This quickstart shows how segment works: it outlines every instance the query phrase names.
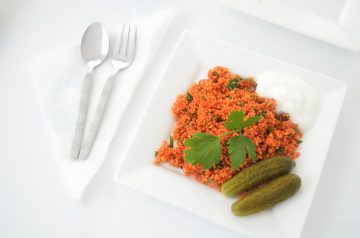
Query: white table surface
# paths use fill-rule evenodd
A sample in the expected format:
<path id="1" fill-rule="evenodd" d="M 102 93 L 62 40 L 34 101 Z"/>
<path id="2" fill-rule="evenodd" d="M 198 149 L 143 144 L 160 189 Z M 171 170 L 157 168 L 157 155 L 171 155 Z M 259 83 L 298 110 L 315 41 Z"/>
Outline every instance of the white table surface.
<path id="1" fill-rule="evenodd" d="M 212 1 L 140 0 L 103 0 L 81 1 L 65 0 L 60 1 L 50 0 L 3 0 L 0 4 L 0 196 L 0 237 L 34 237 L 38 238 L 57 237 L 77 238 L 116 237 L 242 237 L 237 234 L 183 211 L 113 183 L 113 176 L 119 162 L 119 149 L 126 144 L 126 137 L 136 125 L 136 116 L 142 109 L 154 81 L 161 70 L 178 34 L 184 26 L 212 33 L 225 39 L 280 59 L 321 72 L 340 79 L 348 83 L 348 91 L 314 201 L 301 237 L 360 237 L 360 181 L 360 106 L 360 54 L 352 53 L 233 11 Z M 131 109 L 121 125 L 104 164 L 87 191 L 82 201 L 76 201 L 71 199 L 54 157 L 54 151 L 34 91 L 33 86 L 26 69 L 26 63 L 29 59 L 47 52 L 79 41 L 83 30 L 88 23 L 98 20 L 108 23 L 134 19 L 176 6 L 184 8 L 192 17 L 185 18 L 183 23 L 173 27 L 158 56 L 158 60 L 140 88 L 138 96 L 131 103 Z"/>

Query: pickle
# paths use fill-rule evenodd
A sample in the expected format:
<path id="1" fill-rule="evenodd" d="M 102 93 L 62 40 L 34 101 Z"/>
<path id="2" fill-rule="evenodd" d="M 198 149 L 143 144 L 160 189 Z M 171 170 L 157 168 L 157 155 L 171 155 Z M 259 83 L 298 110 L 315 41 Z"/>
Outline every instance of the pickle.
<path id="1" fill-rule="evenodd" d="M 237 201 L 232 205 L 231 209 L 234 215 L 240 216 L 244 216 L 253 214 L 264 210 L 272 207 L 282 201 L 292 196 L 299 190 L 301 183 L 300 177 L 294 174 L 288 174 L 277 178 L 262 186 L 246 195 L 242 198 Z"/>
<path id="2" fill-rule="evenodd" d="M 235 196 L 240 193 L 252 187 L 270 179 L 289 173 L 291 169 L 295 166 L 295 162 L 289 157 L 285 156 L 274 156 L 266 160 L 260 161 L 256 163 L 241 171 L 229 180 L 223 183 L 221 190 L 226 196 L 230 197 Z"/>

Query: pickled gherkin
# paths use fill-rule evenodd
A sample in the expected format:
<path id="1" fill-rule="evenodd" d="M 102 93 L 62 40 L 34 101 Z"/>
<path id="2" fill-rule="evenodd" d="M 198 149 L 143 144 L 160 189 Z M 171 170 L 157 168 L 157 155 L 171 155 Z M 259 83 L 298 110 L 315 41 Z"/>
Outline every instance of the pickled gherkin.
<path id="1" fill-rule="evenodd" d="M 234 215 L 240 216 L 244 216 L 253 214 L 264 210 L 272 207 L 278 203 L 292 196 L 299 190 L 301 183 L 300 177 L 294 174 L 288 174 L 277 178 L 251 192 L 242 198 L 237 201 L 232 205 L 231 209 Z"/>
<path id="2" fill-rule="evenodd" d="M 274 156 L 266 160 L 260 161 L 241 171 L 229 180 L 223 183 L 221 190 L 226 196 L 231 197 L 238 195 L 239 193 L 247 190 L 270 179 L 289 173 L 294 166 L 295 166 L 295 162 L 289 157 L 285 156 Z"/>

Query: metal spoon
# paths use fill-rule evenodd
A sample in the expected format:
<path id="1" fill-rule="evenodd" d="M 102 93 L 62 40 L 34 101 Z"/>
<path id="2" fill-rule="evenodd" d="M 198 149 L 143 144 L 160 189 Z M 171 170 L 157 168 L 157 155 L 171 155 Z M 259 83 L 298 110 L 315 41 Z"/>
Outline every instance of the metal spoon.
<path id="1" fill-rule="evenodd" d="M 71 158 L 78 159 L 86 122 L 88 111 L 89 102 L 93 81 L 93 72 L 97 66 L 103 63 L 108 53 L 109 47 L 109 38 L 107 33 L 105 29 L 101 23 L 95 22 L 89 26 L 84 33 L 81 43 L 81 55 L 84 61 L 86 61 L 88 66 L 88 72 L 85 77 L 82 88 L 81 96 L 78 115 L 76 125 L 75 133 L 73 139 L 71 150 Z"/>

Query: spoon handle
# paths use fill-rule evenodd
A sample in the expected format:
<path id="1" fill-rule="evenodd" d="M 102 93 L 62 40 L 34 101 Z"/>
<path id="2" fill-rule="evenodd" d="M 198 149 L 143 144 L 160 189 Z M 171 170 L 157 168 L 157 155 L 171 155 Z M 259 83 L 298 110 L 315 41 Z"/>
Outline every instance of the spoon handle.
<path id="1" fill-rule="evenodd" d="M 78 159 L 80 152 L 80 148 L 82 141 L 88 112 L 90 95 L 91 93 L 93 82 L 92 72 L 88 72 L 85 77 L 84 81 L 83 82 L 81 96 L 79 107 L 78 115 L 76 123 L 76 127 L 71 148 L 71 153 L 70 155 L 72 159 Z"/>
<path id="2" fill-rule="evenodd" d="M 89 126 L 88 134 L 87 135 L 84 139 L 81 146 L 81 150 L 79 155 L 79 159 L 87 159 L 91 151 L 91 149 L 98 133 L 104 114 L 110 98 L 114 83 L 115 83 L 116 73 L 113 74 L 113 75 L 109 77 L 102 91 L 100 99 L 96 109 L 96 112 L 94 118 Z"/>

